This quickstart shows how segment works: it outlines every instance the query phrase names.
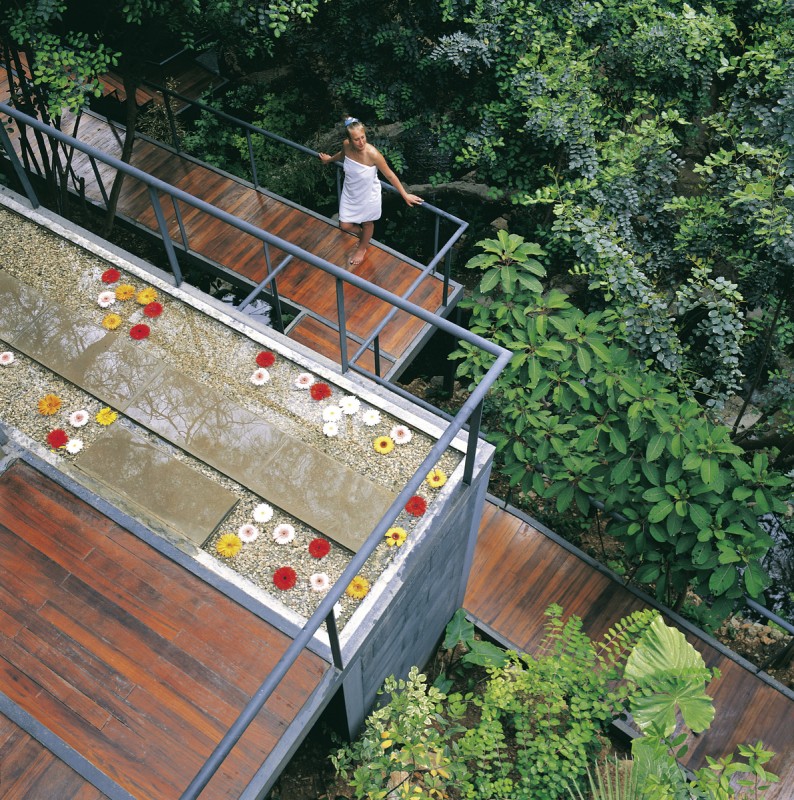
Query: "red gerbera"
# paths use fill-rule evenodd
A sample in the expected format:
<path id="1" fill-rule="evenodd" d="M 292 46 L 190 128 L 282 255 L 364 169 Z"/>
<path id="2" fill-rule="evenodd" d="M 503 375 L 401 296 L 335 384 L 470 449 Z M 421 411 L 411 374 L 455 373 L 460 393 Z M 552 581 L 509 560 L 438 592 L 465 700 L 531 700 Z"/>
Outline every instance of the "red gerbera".
<path id="1" fill-rule="evenodd" d="M 278 589 L 286 591 L 294 587 L 296 583 L 297 577 L 295 570 L 288 566 L 277 569 L 273 576 L 273 583 Z"/>
<path id="2" fill-rule="evenodd" d="M 316 401 L 320 401 L 331 396 L 331 390 L 327 383 L 317 382 L 311 385 L 310 390 L 311 397 Z"/>
<path id="3" fill-rule="evenodd" d="M 320 559 L 327 555 L 330 551 L 330 545 L 327 540 L 320 538 L 315 538 L 309 543 L 308 550 L 310 555 L 316 559 Z"/>
<path id="4" fill-rule="evenodd" d="M 102 273 L 101 280 L 105 283 L 109 284 L 117 282 L 121 278 L 120 273 L 117 269 L 113 268 L 109 268 Z"/>
<path id="5" fill-rule="evenodd" d="M 69 437 L 63 429 L 57 428 L 49 432 L 46 439 L 50 447 L 54 449 L 58 449 L 66 445 L 69 441 Z"/>
<path id="6" fill-rule="evenodd" d="M 275 362 L 276 358 L 272 352 L 266 351 L 261 351 L 256 357 L 256 361 L 257 365 L 263 368 L 268 368 L 272 366 Z"/>
<path id="7" fill-rule="evenodd" d="M 427 508 L 427 503 L 421 496 L 412 496 L 405 506 L 405 510 L 407 513 L 418 517 L 423 515 Z"/>
<path id="8" fill-rule="evenodd" d="M 148 325 L 144 324 L 135 324 L 130 330 L 130 335 L 132 339 L 136 340 L 140 340 L 145 338 L 150 334 L 150 329 Z"/>
<path id="9" fill-rule="evenodd" d="M 163 310 L 163 306 L 159 302 L 153 301 L 144 306 L 143 311 L 144 315 L 150 318 L 154 318 L 159 316 Z"/>

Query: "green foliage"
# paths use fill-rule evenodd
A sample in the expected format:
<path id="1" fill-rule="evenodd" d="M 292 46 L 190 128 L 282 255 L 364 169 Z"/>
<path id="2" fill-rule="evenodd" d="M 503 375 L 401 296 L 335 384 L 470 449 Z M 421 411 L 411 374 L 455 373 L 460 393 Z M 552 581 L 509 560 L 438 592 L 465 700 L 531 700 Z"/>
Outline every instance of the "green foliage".
<path id="1" fill-rule="evenodd" d="M 671 379 L 649 369 L 622 344 L 626 323 L 610 311 L 585 313 L 573 307 L 565 294 L 554 289 L 543 296 L 533 289 L 539 269 L 531 255 L 542 251 L 522 248 L 519 236 L 488 241 L 486 255 L 472 259 L 467 266 L 485 271 L 484 289 L 461 303 L 473 313 L 469 328 L 516 353 L 493 387 L 487 434 L 497 449 L 497 468 L 509 479 L 510 485 L 563 513 L 574 510 L 587 515 L 592 497 L 620 516 L 608 530 L 622 541 L 634 580 L 654 586 L 657 598 L 675 605 L 691 586 L 703 596 L 713 596 L 715 612 L 724 614 L 744 591 L 756 597 L 768 583 L 761 561 L 773 542 L 758 524 L 758 515 L 782 511 L 789 481 L 770 467 L 769 456 L 761 451 L 746 459 L 725 425 L 713 422 L 696 402 L 681 396 Z M 475 384 L 491 364 L 492 359 L 462 342 L 451 357 L 460 360 L 458 376 Z"/>
<path id="2" fill-rule="evenodd" d="M 592 771 L 588 766 L 587 776 L 590 793 L 590 800 L 645 800 L 644 788 L 640 785 L 639 776 L 639 771 L 634 768 L 632 761 L 615 759 L 601 764 L 596 764 Z M 568 790 L 574 800 L 588 800 L 579 787 L 569 787 Z"/>

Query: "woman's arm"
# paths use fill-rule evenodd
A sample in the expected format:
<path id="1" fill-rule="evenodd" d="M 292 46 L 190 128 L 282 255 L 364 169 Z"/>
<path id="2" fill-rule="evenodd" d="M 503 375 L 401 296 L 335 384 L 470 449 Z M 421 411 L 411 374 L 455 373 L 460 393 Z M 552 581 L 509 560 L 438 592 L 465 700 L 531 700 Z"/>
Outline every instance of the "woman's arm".
<path id="1" fill-rule="evenodd" d="M 392 169 L 390 168 L 383 155 L 377 149 L 373 147 L 374 153 L 371 154 L 375 165 L 384 176 L 399 193 L 408 206 L 421 205 L 424 201 L 421 197 L 406 192 L 399 179 Z"/>
<path id="2" fill-rule="evenodd" d="M 326 153 L 322 152 L 318 153 L 319 158 L 323 164 L 326 164 L 334 162 L 343 160 L 345 153 L 343 148 L 334 155 L 330 155 Z"/>

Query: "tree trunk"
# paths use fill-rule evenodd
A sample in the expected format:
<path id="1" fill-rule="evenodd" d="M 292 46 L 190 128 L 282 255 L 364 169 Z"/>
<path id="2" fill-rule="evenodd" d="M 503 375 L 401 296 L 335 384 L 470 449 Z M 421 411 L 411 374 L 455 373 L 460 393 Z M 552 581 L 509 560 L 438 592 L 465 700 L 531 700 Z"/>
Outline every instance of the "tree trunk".
<path id="1" fill-rule="evenodd" d="M 136 93 L 140 82 L 129 74 L 124 74 L 124 83 L 126 118 L 125 122 L 126 128 L 121 157 L 121 161 L 128 165 L 131 161 L 138 115 L 138 108 L 136 100 Z M 118 171 L 115 177 L 108 201 L 105 220 L 102 233 L 104 237 L 108 237 L 114 226 L 117 205 L 125 176 L 124 172 Z"/>

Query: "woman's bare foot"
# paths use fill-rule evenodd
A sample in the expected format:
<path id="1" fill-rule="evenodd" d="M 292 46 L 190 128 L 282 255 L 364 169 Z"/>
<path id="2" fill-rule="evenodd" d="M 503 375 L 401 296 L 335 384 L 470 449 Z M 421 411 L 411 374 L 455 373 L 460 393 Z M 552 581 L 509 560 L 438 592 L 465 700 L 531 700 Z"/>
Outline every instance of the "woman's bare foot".
<path id="1" fill-rule="evenodd" d="M 359 266 L 363 261 L 367 252 L 368 248 L 367 246 L 359 245 L 353 253 L 349 259 L 349 266 L 354 267 Z"/>

